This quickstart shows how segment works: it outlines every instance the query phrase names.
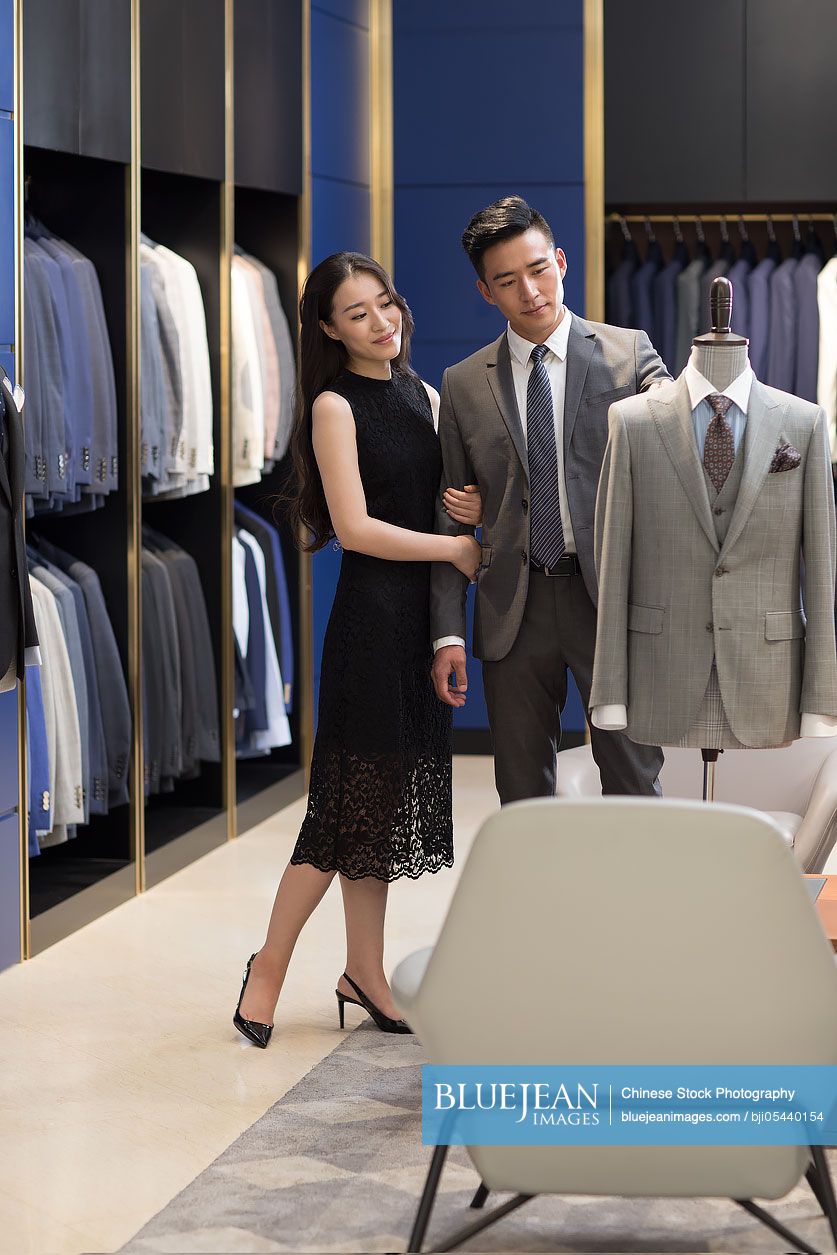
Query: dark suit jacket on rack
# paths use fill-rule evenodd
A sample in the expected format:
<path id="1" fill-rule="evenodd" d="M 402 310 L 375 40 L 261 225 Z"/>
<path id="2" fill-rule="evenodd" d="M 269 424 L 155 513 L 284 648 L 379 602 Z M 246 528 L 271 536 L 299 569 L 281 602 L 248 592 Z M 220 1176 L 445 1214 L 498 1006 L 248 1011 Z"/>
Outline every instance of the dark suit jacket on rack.
<path id="1" fill-rule="evenodd" d="M 24 676 L 25 650 L 38 646 L 26 560 L 23 534 L 24 436 L 22 421 L 14 400 L 10 382 L 4 370 L 0 366 L 0 396 L 3 408 L 0 414 L 0 679 L 15 663 L 18 679 Z"/>

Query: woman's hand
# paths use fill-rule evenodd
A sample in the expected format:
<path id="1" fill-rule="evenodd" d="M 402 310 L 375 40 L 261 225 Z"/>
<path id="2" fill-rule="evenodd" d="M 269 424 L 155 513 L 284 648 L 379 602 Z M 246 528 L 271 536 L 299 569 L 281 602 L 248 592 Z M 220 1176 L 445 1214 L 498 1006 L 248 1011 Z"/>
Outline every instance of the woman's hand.
<path id="1" fill-rule="evenodd" d="M 457 569 L 473 583 L 476 579 L 481 561 L 481 547 L 477 541 L 469 535 L 465 535 L 453 538 L 456 544 L 456 557 L 452 560 Z"/>
<path id="2" fill-rule="evenodd" d="M 478 485 L 466 485 L 463 491 L 448 488 L 444 494 L 444 503 L 447 513 L 458 523 L 475 527 L 482 525 L 482 500 Z"/>

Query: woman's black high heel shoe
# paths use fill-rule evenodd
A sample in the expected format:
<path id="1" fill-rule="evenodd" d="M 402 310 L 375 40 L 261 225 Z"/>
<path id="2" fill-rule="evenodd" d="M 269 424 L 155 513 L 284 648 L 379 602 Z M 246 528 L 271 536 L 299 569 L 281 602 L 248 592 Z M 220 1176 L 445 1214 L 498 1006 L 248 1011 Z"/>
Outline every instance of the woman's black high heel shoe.
<path id="1" fill-rule="evenodd" d="M 262 1049 L 266 1048 L 272 1035 L 273 1026 L 264 1024 L 246 1019 L 240 1013 L 240 1007 L 249 978 L 252 964 L 256 956 L 255 952 L 248 962 L 244 973 L 242 987 L 236 1010 L 233 1019 L 234 1026 L 249 1040 Z"/>
<path id="2" fill-rule="evenodd" d="M 357 998 L 353 998 L 335 989 L 338 1004 L 340 1028 L 344 1029 L 344 1007 L 347 1002 L 364 1008 L 382 1032 L 405 1034 L 413 1031 L 403 1019 L 394 1019 L 383 1014 L 354 981 L 344 972 L 343 977 L 357 994 Z"/>

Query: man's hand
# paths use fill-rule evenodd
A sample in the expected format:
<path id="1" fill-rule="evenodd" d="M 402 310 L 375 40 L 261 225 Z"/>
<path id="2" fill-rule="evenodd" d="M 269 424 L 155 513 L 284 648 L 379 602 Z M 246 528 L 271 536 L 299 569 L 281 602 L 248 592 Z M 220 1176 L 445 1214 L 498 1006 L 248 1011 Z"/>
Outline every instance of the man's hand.
<path id="1" fill-rule="evenodd" d="M 437 696 L 443 703 L 456 708 L 464 706 L 466 699 L 467 684 L 466 657 L 465 649 L 458 645 L 447 645 L 439 649 L 434 656 L 431 674 Z M 449 683 L 451 672 L 455 672 L 455 680 L 453 685 Z"/>

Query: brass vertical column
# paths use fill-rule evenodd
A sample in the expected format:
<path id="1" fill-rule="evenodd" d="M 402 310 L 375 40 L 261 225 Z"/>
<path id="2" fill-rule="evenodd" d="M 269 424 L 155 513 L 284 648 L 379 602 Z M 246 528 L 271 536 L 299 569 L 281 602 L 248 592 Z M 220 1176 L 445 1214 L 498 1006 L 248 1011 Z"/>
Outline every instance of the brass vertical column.
<path id="1" fill-rule="evenodd" d="M 309 0 L 300 0 L 302 15 L 302 131 L 303 145 L 302 194 L 299 201 L 298 234 L 297 288 L 299 294 L 310 269 L 312 252 L 311 119 L 311 25 Z M 300 608 L 300 647 L 299 678 L 296 690 L 302 702 L 300 713 L 301 737 L 301 763 L 305 773 L 306 788 L 310 777 L 310 766 L 314 740 L 312 559 L 310 554 L 300 550 L 298 591 Z"/>
<path id="2" fill-rule="evenodd" d="M 234 717 L 234 663 L 232 581 L 232 558 L 234 491 L 232 472 L 232 431 L 231 398 L 232 383 L 231 272 L 235 236 L 234 155 L 234 16 L 233 0 L 225 0 L 225 174 L 221 192 L 220 317 L 221 352 L 220 411 L 221 538 L 222 552 L 220 556 L 222 625 L 221 704 L 222 804 L 226 812 L 227 838 L 232 839 L 237 835 L 236 794 L 236 763 Z"/>
<path id="3" fill-rule="evenodd" d="M 16 382 L 23 386 L 23 322 L 23 235 L 24 213 L 23 124 L 23 35 L 22 0 L 14 0 L 13 24 L 14 54 L 13 117 L 14 175 L 14 345 Z M 28 829 L 28 775 L 26 721 L 26 677 L 17 685 L 18 815 L 20 862 L 20 943 L 22 960 L 30 957 Z M 26 422 L 25 407 L 21 418 Z"/>
<path id="4" fill-rule="evenodd" d="M 604 91 L 604 0 L 584 0 L 584 185 L 585 207 L 585 314 L 588 319 L 601 322 L 604 317 Z"/>
<path id="5" fill-rule="evenodd" d="M 131 161 L 126 173 L 126 319 L 127 419 L 125 485 L 127 507 L 128 686 L 132 717 L 130 816 L 131 854 L 135 867 L 135 888 L 137 893 L 145 889 L 145 825 L 141 629 L 141 533 L 142 511 L 140 459 L 140 390 L 139 237 L 141 226 L 141 100 L 140 0 L 131 0 Z"/>
<path id="6" fill-rule="evenodd" d="M 370 207 L 370 248 L 372 256 L 392 274 L 394 265 L 394 184 L 393 161 L 393 79 L 392 0 L 371 0 L 370 13 Z"/>

